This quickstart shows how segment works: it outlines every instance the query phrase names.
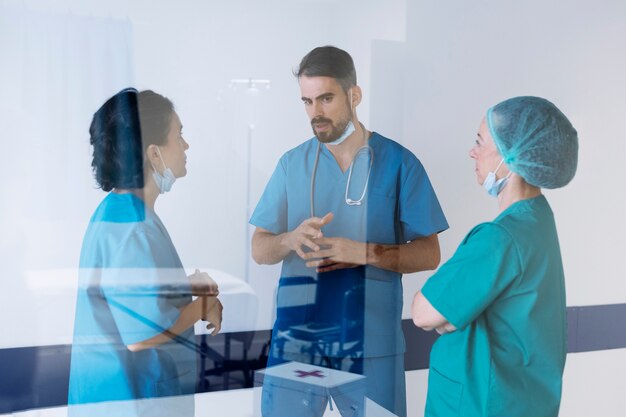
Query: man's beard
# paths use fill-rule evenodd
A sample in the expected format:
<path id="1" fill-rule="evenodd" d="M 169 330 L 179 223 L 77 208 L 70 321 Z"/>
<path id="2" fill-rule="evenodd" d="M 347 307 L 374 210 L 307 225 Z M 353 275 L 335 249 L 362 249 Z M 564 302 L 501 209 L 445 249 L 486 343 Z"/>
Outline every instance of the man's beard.
<path id="1" fill-rule="evenodd" d="M 320 116 L 315 118 L 311 120 L 311 126 L 314 134 L 320 142 L 325 143 L 330 143 L 338 139 L 344 132 L 350 122 L 350 118 L 346 118 L 346 120 L 338 122 L 337 126 L 333 123 L 331 119 Z M 314 125 L 319 123 L 326 123 L 330 125 L 331 129 L 328 131 L 321 132 L 317 132 Z"/>

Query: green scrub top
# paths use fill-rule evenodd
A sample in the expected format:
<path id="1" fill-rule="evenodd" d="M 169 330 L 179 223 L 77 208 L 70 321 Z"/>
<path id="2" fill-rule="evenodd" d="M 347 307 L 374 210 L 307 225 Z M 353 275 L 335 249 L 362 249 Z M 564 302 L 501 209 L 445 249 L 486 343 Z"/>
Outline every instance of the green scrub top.
<path id="1" fill-rule="evenodd" d="M 494 221 L 478 225 L 469 232 L 455 253 L 423 287 L 422 292 L 435 309 L 459 330 L 439 337 L 431 352 L 426 416 L 485 416 L 528 417 L 557 416 L 560 402 L 562 378 L 566 355 L 567 331 L 564 276 L 557 233 L 552 210 L 543 195 L 514 203 L 499 215 Z"/>

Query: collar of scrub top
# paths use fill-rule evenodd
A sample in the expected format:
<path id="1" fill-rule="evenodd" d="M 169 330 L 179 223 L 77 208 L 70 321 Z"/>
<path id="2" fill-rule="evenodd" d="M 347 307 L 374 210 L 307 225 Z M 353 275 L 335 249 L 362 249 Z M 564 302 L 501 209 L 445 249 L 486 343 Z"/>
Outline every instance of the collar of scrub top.
<path id="1" fill-rule="evenodd" d="M 352 159 L 349 169 L 348 177 L 346 185 L 344 199 L 346 204 L 350 206 L 357 205 L 361 205 L 366 193 L 373 163 L 374 155 L 373 149 L 367 144 L 368 138 L 367 132 L 362 123 L 359 123 L 363 132 L 363 140 L 367 143 L 358 149 Z M 359 154 L 365 151 L 370 155 L 370 161 L 366 181 L 361 195 L 356 201 L 348 197 L 348 192 L 351 181 L 351 177 L 354 163 Z M 310 191 L 310 217 L 315 217 L 314 204 L 314 194 L 316 173 L 322 144 L 318 138 L 318 144 L 311 178 Z"/>

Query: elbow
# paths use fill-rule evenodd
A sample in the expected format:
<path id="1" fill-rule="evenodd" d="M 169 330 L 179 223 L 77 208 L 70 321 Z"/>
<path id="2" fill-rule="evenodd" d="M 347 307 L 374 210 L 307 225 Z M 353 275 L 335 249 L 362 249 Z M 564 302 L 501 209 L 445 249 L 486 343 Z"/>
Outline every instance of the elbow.
<path id="1" fill-rule="evenodd" d="M 412 312 L 412 320 L 415 326 L 421 328 L 421 323 L 419 315 L 415 314 L 415 312 Z"/>
<path id="2" fill-rule="evenodd" d="M 425 319 L 424 315 L 420 313 L 418 309 L 413 308 L 412 315 L 412 320 L 415 326 L 420 328 L 426 331 L 428 331 L 432 330 L 432 327 L 430 327 Z"/>
<path id="3" fill-rule="evenodd" d="M 429 325 L 428 324 L 424 319 L 424 318 L 418 315 L 413 315 L 412 318 L 413 322 L 415 326 L 420 328 L 425 331 L 429 331 L 433 330 L 433 327 Z"/>
<path id="4" fill-rule="evenodd" d="M 251 255 L 253 260 L 259 265 L 269 265 L 273 264 L 268 258 L 258 247 L 258 245 L 252 245 Z"/>
<path id="5" fill-rule="evenodd" d="M 134 353 L 143 350 L 143 348 L 140 343 L 136 343 L 134 344 L 126 345 L 126 346 L 129 351 Z"/>
<path id="6" fill-rule="evenodd" d="M 426 331 L 430 331 L 434 329 L 433 321 L 432 308 L 430 304 L 420 291 L 415 294 L 411 308 L 411 317 L 413 322 L 415 326 L 420 328 Z"/>
<path id="7" fill-rule="evenodd" d="M 255 231 L 252 237 L 251 244 L 251 256 L 254 261 L 259 265 L 268 265 L 272 264 L 271 260 L 268 255 L 266 250 L 264 250 L 265 246 L 264 246 L 262 237 L 260 232 Z"/>
<path id="8" fill-rule="evenodd" d="M 430 258 L 431 258 L 430 270 L 435 270 L 439 265 L 441 261 L 441 252 L 439 243 L 438 239 L 435 234 L 435 244 L 433 245 Z"/>
<path id="9" fill-rule="evenodd" d="M 439 265 L 441 261 L 441 253 L 439 244 L 437 239 L 433 245 L 432 245 L 425 268 L 425 270 L 436 270 Z"/>
<path id="10" fill-rule="evenodd" d="M 256 233 L 255 233 L 252 238 L 251 247 L 251 256 L 254 261 L 259 265 L 267 264 L 264 262 L 264 258 L 261 250 L 260 249 L 260 245 L 257 238 Z"/>
<path id="11" fill-rule="evenodd" d="M 431 330 L 426 328 L 427 327 L 424 315 L 422 311 L 421 305 L 423 297 L 420 291 L 415 296 L 412 304 L 411 311 L 411 317 L 413 322 L 415 326 L 421 328 L 425 330 Z"/>
<path id="12" fill-rule="evenodd" d="M 414 253 L 413 257 L 414 261 L 410 263 L 410 266 L 402 273 L 410 273 L 424 271 L 435 270 L 439 266 L 441 259 L 441 253 L 437 235 L 434 234 L 427 237 L 418 239 L 412 242 Z"/>
<path id="13" fill-rule="evenodd" d="M 433 270 L 437 269 L 441 261 L 441 255 L 439 250 L 437 249 L 435 253 L 431 256 L 430 262 L 427 266 L 427 270 Z"/>
<path id="14" fill-rule="evenodd" d="M 251 252 L 252 259 L 259 265 L 261 265 L 263 264 L 263 260 L 260 254 L 259 253 L 258 249 L 255 248 L 255 245 L 252 245 Z"/>
<path id="15" fill-rule="evenodd" d="M 437 252 L 424 257 L 421 261 L 415 263 L 410 267 L 400 271 L 402 274 L 408 273 L 412 273 L 426 271 L 432 271 L 437 269 L 439 265 L 441 260 L 439 250 Z"/>

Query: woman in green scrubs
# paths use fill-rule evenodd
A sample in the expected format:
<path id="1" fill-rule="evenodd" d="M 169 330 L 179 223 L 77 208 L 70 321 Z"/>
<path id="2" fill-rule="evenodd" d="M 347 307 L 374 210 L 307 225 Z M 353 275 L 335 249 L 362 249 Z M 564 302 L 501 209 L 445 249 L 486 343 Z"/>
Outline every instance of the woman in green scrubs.
<path id="1" fill-rule="evenodd" d="M 566 309 L 563 267 L 553 213 L 540 189 L 562 187 L 572 179 L 576 171 L 578 150 L 577 132 L 563 113 L 547 100 L 536 97 L 517 97 L 504 101 L 489 109 L 480 126 L 476 143 L 469 154 L 475 160 L 477 181 L 498 201 L 500 213 L 494 220 L 474 227 L 466 236 L 451 259 L 440 268 L 414 297 L 412 315 L 415 324 L 426 330 L 435 330 L 442 335 L 434 345 L 431 352 L 426 416 L 485 416 L 528 417 L 557 416 L 560 403 L 562 378 L 566 355 Z"/>

